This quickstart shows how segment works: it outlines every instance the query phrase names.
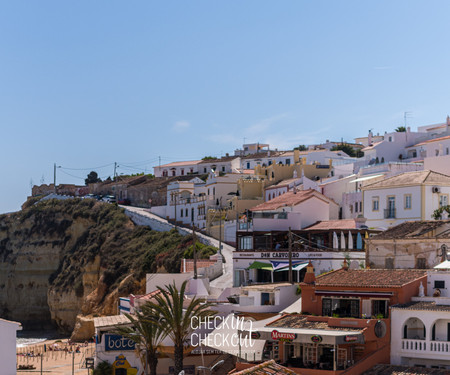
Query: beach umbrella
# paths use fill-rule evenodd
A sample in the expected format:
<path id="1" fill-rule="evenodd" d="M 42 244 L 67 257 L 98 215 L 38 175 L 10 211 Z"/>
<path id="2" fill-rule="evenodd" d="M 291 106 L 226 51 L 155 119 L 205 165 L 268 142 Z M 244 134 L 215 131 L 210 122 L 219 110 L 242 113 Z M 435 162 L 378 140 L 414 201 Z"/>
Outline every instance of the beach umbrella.
<path id="1" fill-rule="evenodd" d="M 349 230 L 348 239 L 348 249 L 353 249 L 353 238 L 351 233 Z"/>
<path id="2" fill-rule="evenodd" d="M 338 241 L 338 237 L 336 233 L 337 232 L 333 232 L 333 247 L 334 249 L 338 249 L 339 248 Z"/>
<path id="3" fill-rule="evenodd" d="M 356 248 L 360 250 L 363 248 L 362 239 L 361 233 L 359 232 L 358 231 L 357 238 Z"/>
<path id="4" fill-rule="evenodd" d="M 341 230 L 341 249 L 344 250 L 346 249 L 346 245 L 345 236 L 343 232 Z"/>

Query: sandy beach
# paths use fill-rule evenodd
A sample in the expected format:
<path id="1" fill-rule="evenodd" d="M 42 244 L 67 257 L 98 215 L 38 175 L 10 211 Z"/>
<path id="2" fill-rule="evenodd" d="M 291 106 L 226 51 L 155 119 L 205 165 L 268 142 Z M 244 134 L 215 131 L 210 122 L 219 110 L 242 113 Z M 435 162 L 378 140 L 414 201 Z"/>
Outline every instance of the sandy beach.
<path id="1" fill-rule="evenodd" d="M 85 367 L 85 358 L 94 356 L 95 347 L 95 343 L 69 343 L 68 339 L 62 340 L 49 340 L 36 344 L 17 348 L 17 374 L 31 373 L 40 373 L 42 368 L 42 373 L 49 374 L 67 375 L 76 374 L 90 374 Z M 34 366 L 34 369 L 20 369 L 20 366 L 28 366 Z"/>

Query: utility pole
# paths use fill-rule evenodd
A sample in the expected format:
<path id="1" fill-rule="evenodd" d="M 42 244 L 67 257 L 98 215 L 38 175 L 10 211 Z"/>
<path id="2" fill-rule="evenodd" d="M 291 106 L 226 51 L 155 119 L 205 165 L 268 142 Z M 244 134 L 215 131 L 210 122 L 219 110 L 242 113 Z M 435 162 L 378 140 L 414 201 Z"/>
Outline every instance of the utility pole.
<path id="1" fill-rule="evenodd" d="M 293 284 L 292 264 L 292 238 L 291 227 L 289 227 L 288 241 L 289 259 L 289 268 L 288 275 L 289 283 Z"/>
<path id="2" fill-rule="evenodd" d="M 116 174 L 117 162 L 114 162 L 114 175 L 113 176 L 115 182 L 116 179 Z"/>
<path id="3" fill-rule="evenodd" d="M 54 163 L 54 191 L 56 195 L 56 163 Z"/>
<path id="4" fill-rule="evenodd" d="M 192 221 L 192 225 L 193 243 L 193 247 L 194 265 L 194 279 L 197 279 L 197 259 L 196 242 L 196 236 L 194 223 Z"/>
<path id="5" fill-rule="evenodd" d="M 175 192 L 171 194 L 173 194 L 173 197 L 175 201 L 175 227 L 177 224 L 176 225 L 177 221 L 177 193 Z"/>
<path id="6" fill-rule="evenodd" d="M 219 209 L 219 241 L 219 254 L 221 254 L 221 250 L 222 246 L 221 242 L 222 242 L 221 238 L 222 236 L 222 211 L 223 210 Z"/>

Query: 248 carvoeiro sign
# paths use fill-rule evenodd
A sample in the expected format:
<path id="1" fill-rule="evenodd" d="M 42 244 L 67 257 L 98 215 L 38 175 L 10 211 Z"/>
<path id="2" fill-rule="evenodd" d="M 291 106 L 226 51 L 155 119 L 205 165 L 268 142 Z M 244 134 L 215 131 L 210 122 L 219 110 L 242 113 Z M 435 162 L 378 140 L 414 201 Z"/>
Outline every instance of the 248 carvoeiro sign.
<path id="1" fill-rule="evenodd" d="M 107 334 L 105 334 L 105 351 L 130 351 L 135 350 L 135 343 L 134 341 L 119 335 Z"/>

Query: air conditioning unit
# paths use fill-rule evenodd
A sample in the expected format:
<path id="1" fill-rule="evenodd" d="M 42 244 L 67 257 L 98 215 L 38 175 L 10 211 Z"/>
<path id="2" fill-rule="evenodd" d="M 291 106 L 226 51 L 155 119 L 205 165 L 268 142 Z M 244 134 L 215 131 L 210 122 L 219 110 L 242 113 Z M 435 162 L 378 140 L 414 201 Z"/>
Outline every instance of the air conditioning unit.
<path id="1" fill-rule="evenodd" d="M 435 193 L 440 193 L 440 188 L 435 186 L 433 187 L 432 188 L 432 192 Z"/>

